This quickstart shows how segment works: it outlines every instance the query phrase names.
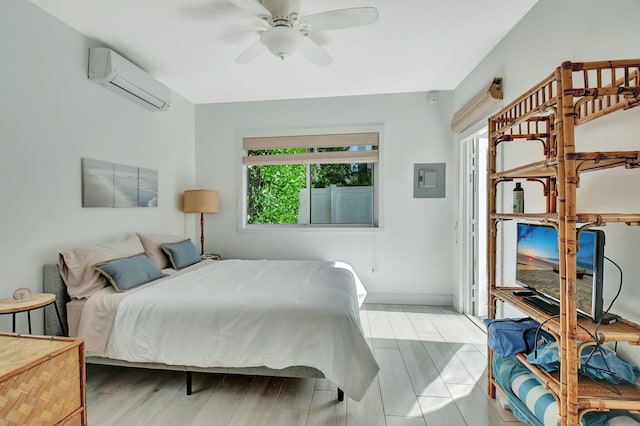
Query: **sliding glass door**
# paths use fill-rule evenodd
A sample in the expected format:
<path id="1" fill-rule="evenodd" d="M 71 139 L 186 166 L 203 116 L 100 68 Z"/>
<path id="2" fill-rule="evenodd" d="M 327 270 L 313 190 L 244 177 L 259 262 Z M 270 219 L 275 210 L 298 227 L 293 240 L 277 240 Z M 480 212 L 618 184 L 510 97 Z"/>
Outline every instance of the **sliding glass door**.
<path id="1" fill-rule="evenodd" d="M 486 238 L 487 233 L 486 218 L 486 179 L 487 167 L 486 163 L 488 142 L 487 144 L 486 130 L 462 141 L 461 152 L 461 198 L 460 202 L 461 214 L 461 230 L 463 253 L 463 260 L 462 271 L 464 307 L 465 313 L 482 318 L 487 315 Z"/>

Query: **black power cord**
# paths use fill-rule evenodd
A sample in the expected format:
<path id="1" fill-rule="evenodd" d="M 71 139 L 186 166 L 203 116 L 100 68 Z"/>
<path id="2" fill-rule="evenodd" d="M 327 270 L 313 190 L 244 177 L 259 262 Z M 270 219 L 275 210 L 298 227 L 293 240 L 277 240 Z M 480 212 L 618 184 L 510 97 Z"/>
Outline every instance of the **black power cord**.
<path id="1" fill-rule="evenodd" d="M 600 343 L 594 334 L 593 334 L 583 326 L 578 324 L 579 327 L 589 334 L 595 343 L 596 349 L 591 352 L 583 364 L 585 369 L 588 367 L 592 370 L 597 372 L 606 373 L 620 381 L 626 381 L 611 369 L 605 357 L 604 352 L 601 348 Z M 606 368 L 601 368 L 594 366 L 588 365 L 589 361 L 597 349 L 601 355 Z M 543 325 L 553 319 L 559 317 L 559 315 L 555 315 L 548 318 L 544 321 L 536 328 L 535 337 L 535 344 L 534 355 L 537 359 L 538 334 Z M 614 386 L 602 381 L 598 381 L 597 384 L 609 391 L 621 397 L 621 392 Z M 560 353 L 558 353 L 558 358 L 560 358 Z M 560 351 L 559 346 L 557 351 Z M 579 355 L 581 358 L 581 352 Z"/>
<path id="2" fill-rule="evenodd" d="M 618 269 L 620 276 L 619 286 L 616 294 L 605 311 L 598 320 L 594 329 L 594 333 L 592 334 L 582 326 L 579 326 L 588 333 L 594 341 L 596 349 L 592 351 L 584 362 L 585 368 L 589 367 L 596 371 L 604 372 L 619 380 L 625 381 L 611 369 L 606 359 L 604 350 L 601 347 L 600 339 L 598 333 L 602 320 L 609 312 L 621 293 L 623 282 L 623 271 L 617 263 L 605 256 L 604 258 L 611 263 Z M 606 369 L 599 368 L 587 365 L 597 350 L 600 354 L 605 364 Z M 617 342 L 616 344 L 616 350 L 617 348 Z"/>
<path id="3" fill-rule="evenodd" d="M 601 324 L 604 317 L 609 314 L 609 312 L 612 307 L 621 293 L 622 288 L 623 284 L 623 272 L 619 265 L 608 257 L 604 256 L 605 259 L 611 263 L 619 270 L 620 276 L 619 287 L 616 294 L 607 308 L 598 319 L 594 331 L 597 338 L 598 334 L 598 330 Z"/>
<path id="4" fill-rule="evenodd" d="M 592 333 L 583 326 L 578 324 L 579 327 L 589 334 L 595 344 L 596 348 L 591 352 L 583 364 L 585 371 L 587 367 L 595 371 L 608 374 L 620 381 L 626 381 L 611 369 L 606 359 L 604 350 L 602 349 L 600 339 L 598 335 L 598 331 L 601 325 L 603 319 L 609 312 L 621 293 L 623 282 L 623 272 L 619 265 L 609 258 L 605 256 L 604 258 L 613 264 L 618 269 L 620 276 L 619 287 L 616 294 L 605 311 L 599 318 L 594 329 L 594 333 Z M 601 368 L 589 365 L 589 362 L 597 350 L 601 355 L 606 368 Z M 536 328 L 534 345 L 535 343 L 534 355 L 537 359 L 538 334 L 543 325 L 552 319 L 559 317 L 559 315 L 555 315 L 548 318 L 544 321 Z M 615 386 L 609 386 L 603 382 L 598 381 L 597 383 L 604 388 L 618 395 L 622 395 Z M 577 355 L 581 357 L 581 353 Z"/>

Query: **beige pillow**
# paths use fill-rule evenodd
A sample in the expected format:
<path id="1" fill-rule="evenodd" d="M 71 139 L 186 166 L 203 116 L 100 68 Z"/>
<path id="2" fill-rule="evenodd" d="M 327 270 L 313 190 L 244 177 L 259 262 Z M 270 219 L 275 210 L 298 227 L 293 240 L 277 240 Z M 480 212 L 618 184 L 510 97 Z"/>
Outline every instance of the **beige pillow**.
<path id="1" fill-rule="evenodd" d="M 165 252 L 161 249 L 161 245 L 165 243 L 173 243 L 185 240 L 184 236 L 171 235 L 136 233 L 141 242 L 146 255 L 161 269 L 169 268 L 171 265 L 168 257 Z"/>
<path id="2" fill-rule="evenodd" d="M 92 267 L 97 263 L 142 253 L 144 249 L 139 239 L 135 236 L 123 241 L 74 248 L 59 253 L 59 259 L 58 264 L 61 276 L 66 284 L 69 296 L 73 299 L 78 299 L 87 298 L 96 291 L 108 285 L 107 281 Z"/>

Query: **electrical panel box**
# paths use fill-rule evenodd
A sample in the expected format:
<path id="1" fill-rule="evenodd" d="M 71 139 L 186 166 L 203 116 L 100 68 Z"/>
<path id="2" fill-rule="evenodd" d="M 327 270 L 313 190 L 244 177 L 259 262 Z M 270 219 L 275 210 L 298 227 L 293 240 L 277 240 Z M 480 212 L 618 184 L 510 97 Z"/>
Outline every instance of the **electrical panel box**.
<path id="1" fill-rule="evenodd" d="M 425 163 L 423 164 L 414 164 L 414 187 L 413 194 L 414 198 L 445 198 L 445 179 L 446 163 Z"/>

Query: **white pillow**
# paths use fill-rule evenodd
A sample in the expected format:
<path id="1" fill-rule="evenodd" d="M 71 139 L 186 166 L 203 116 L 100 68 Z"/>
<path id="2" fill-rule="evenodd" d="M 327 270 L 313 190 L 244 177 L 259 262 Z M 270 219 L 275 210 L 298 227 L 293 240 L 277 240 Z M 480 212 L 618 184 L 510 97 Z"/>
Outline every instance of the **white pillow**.
<path id="1" fill-rule="evenodd" d="M 139 239 L 135 236 L 123 241 L 73 248 L 59 253 L 58 265 L 61 276 L 67 287 L 67 292 L 72 299 L 81 299 L 90 297 L 94 292 L 108 285 L 106 279 L 97 272 L 93 267 L 97 263 L 143 253 L 144 249 Z"/>
<path id="2" fill-rule="evenodd" d="M 145 254 L 161 269 L 171 267 L 168 256 L 166 254 L 161 248 L 161 244 L 179 242 L 185 240 L 184 236 L 171 235 L 155 234 L 137 233 L 137 235 L 144 248 Z"/>

